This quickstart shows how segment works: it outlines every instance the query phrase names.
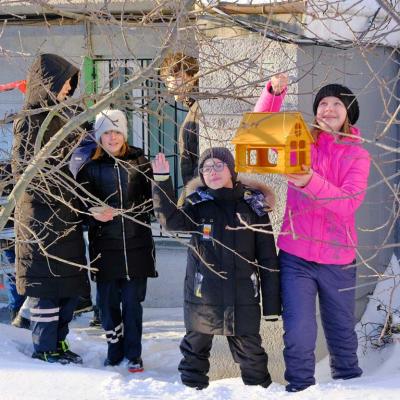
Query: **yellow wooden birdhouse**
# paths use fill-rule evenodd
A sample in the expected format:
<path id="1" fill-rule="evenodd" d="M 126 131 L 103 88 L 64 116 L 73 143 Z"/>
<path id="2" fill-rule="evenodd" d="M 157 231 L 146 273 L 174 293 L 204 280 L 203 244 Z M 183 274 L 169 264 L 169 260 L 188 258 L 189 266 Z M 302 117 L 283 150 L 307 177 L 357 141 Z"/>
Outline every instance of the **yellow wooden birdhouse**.
<path id="1" fill-rule="evenodd" d="M 272 113 L 254 112 L 244 113 L 243 118 L 236 134 L 232 142 L 235 146 L 235 168 L 237 172 L 260 173 L 294 173 L 303 172 L 302 165 L 311 166 L 311 145 L 313 138 L 300 112 L 278 112 Z"/>

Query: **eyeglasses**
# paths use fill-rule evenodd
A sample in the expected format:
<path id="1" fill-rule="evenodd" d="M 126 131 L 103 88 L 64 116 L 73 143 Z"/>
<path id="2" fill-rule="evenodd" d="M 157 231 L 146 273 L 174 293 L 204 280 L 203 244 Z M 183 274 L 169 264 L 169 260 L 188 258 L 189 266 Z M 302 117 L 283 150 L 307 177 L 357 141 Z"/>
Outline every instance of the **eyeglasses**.
<path id="1" fill-rule="evenodd" d="M 206 175 L 210 174 L 212 170 L 219 172 L 223 171 L 224 167 L 226 163 L 222 162 L 216 162 L 214 164 L 200 168 L 199 167 L 199 172 L 204 175 Z"/>

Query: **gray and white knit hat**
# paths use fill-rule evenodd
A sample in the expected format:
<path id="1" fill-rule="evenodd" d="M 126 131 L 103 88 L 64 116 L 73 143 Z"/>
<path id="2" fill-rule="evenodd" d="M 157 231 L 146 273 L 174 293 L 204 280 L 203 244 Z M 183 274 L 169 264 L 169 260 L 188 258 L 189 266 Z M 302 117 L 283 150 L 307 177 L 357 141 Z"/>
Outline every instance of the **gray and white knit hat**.
<path id="1" fill-rule="evenodd" d="M 97 113 L 95 124 L 95 135 L 96 141 L 100 142 L 101 135 L 108 131 L 116 131 L 121 133 L 124 137 L 126 142 L 128 137 L 128 131 L 127 120 L 124 112 L 114 109 L 107 109 L 98 114 Z"/>
<path id="2" fill-rule="evenodd" d="M 235 171 L 235 163 L 234 158 L 232 154 L 229 149 L 222 147 L 211 147 L 206 150 L 200 155 L 199 160 L 198 166 L 199 170 L 199 175 L 204 185 L 205 183 L 204 179 L 202 173 L 201 175 L 200 169 L 202 168 L 205 161 L 210 158 L 215 158 L 220 160 L 224 162 L 227 166 L 231 174 L 233 183 L 236 183 L 237 174 Z"/>

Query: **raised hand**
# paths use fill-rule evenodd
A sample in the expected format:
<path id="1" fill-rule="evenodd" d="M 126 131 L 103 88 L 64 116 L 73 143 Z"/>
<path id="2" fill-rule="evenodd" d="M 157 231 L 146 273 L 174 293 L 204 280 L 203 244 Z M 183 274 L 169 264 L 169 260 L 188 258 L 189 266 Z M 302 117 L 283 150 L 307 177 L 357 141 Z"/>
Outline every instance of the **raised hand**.
<path id="1" fill-rule="evenodd" d="M 153 161 L 151 162 L 153 171 L 153 174 L 161 174 L 165 175 L 170 173 L 170 168 L 168 160 L 166 158 L 164 153 L 158 153 L 155 157 Z"/>
<path id="2" fill-rule="evenodd" d="M 282 93 L 286 88 L 288 84 L 288 74 L 286 73 L 279 73 L 271 77 L 271 83 L 272 89 L 275 95 L 278 95 Z"/>

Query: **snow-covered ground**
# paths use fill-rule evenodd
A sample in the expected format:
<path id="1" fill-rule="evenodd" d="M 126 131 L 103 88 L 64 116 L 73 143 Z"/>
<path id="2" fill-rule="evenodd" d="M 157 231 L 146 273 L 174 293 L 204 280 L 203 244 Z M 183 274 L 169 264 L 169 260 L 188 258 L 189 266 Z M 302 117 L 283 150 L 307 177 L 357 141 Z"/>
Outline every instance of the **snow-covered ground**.
<path id="1" fill-rule="evenodd" d="M 1 383 L 0 400 L 41 400 L 45 399 L 58 400 L 111 400 L 138 399 L 187 400 L 195 399 L 202 400 L 274 400 L 278 399 L 321 400 L 398 400 L 400 396 L 400 335 L 394 336 L 393 343 L 379 350 L 360 343 L 360 364 L 364 371 L 363 377 L 348 381 L 334 381 L 330 379 L 328 362 L 325 358 L 317 366 L 317 375 L 318 384 L 302 392 L 293 394 L 286 393 L 282 385 L 274 383 L 268 389 L 244 386 L 240 378 L 226 379 L 212 382 L 207 390 L 199 391 L 185 387 L 180 383 L 177 367 L 180 357 L 178 346 L 184 331 L 181 309 L 152 309 L 146 308 L 144 315 L 143 357 L 145 365 L 145 373 L 129 374 L 124 366 L 112 367 L 102 367 L 106 352 L 106 341 L 98 329 L 88 328 L 89 314 L 85 314 L 73 322 L 69 340 L 72 349 L 83 356 L 84 362 L 83 366 L 69 365 L 65 366 L 48 364 L 30 358 L 32 349 L 30 332 L 0 323 L 0 377 Z M 371 301 L 361 322 L 383 322 L 384 314 L 378 310 L 376 300 Z M 378 285 L 373 297 L 385 301 L 389 296 L 388 287 L 393 286 L 393 280 L 387 280 Z M 400 308 L 400 288 L 393 297 L 393 306 Z M 393 259 L 392 266 L 396 275 L 400 270 L 398 263 Z M 359 324 L 358 329 L 363 338 L 365 331 Z"/>

